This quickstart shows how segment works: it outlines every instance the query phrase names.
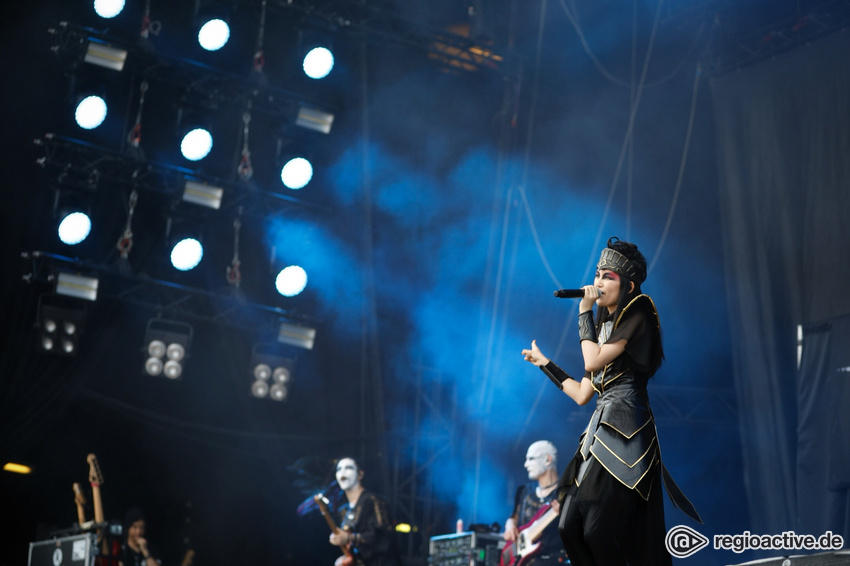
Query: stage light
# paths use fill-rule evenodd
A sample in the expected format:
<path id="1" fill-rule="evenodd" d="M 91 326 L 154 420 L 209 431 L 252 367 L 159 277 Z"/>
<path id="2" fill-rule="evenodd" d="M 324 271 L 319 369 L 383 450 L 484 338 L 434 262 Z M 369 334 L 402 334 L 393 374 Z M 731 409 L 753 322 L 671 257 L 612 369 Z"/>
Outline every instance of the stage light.
<path id="1" fill-rule="evenodd" d="M 211 151 L 213 144 L 213 140 L 212 136 L 208 130 L 201 128 L 195 128 L 186 133 L 181 142 L 181 153 L 187 160 L 194 161 L 198 161 L 206 157 Z"/>
<path id="2" fill-rule="evenodd" d="M 196 267 L 200 262 L 203 256 L 203 246 L 196 238 L 184 238 L 177 242 L 172 249 L 170 256 L 173 267 L 181 271 L 188 271 Z"/>
<path id="3" fill-rule="evenodd" d="M 261 398 L 268 397 L 276 401 L 284 401 L 288 394 L 288 384 L 291 379 L 291 373 L 294 363 L 293 359 L 284 357 L 279 354 L 279 346 L 272 344 L 258 343 L 253 346 L 250 364 L 253 381 L 251 388 L 251 393 L 254 397 Z"/>
<path id="4" fill-rule="evenodd" d="M 85 56 L 83 60 L 87 63 L 120 72 L 122 71 L 128 54 L 126 50 L 114 47 L 98 40 L 93 39 L 89 39 Z"/>
<path id="5" fill-rule="evenodd" d="M 105 119 L 107 114 L 107 105 L 105 101 L 101 96 L 95 95 L 90 95 L 81 99 L 77 105 L 75 111 L 75 118 L 76 122 L 81 128 L 89 130 L 94 129 L 101 125 Z"/>
<path id="6" fill-rule="evenodd" d="M 201 26 L 198 33 L 198 41 L 202 48 L 208 51 L 216 51 L 222 48 L 228 42 L 230 35 L 230 28 L 225 20 L 217 18 L 206 20 Z"/>
<path id="7" fill-rule="evenodd" d="M 144 364 L 144 370 L 148 375 L 155 376 L 161 375 L 172 380 L 177 379 L 183 374 L 183 364 L 192 338 L 193 330 L 191 326 L 182 322 L 157 318 L 148 321 L 145 336 L 145 348 L 146 358 Z"/>
<path id="8" fill-rule="evenodd" d="M 297 190 L 306 186 L 312 178 L 313 174 L 313 168 L 311 163 L 306 159 L 302 157 L 295 157 L 286 162 L 281 171 L 281 180 L 286 187 L 293 190 Z"/>
<path id="9" fill-rule="evenodd" d="M 326 134 L 330 133 L 334 118 L 333 114 L 314 108 L 301 105 L 297 114 L 295 124 L 300 127 Z"/>
<path id="10" fill-rule="evenodd" d="M 288 394 L 288 390 L 285 384 L 280 383 L 276 383 L 269 388 L 269 397 L 273 400 L 277 401 L 281 401 L 285 400 Z"/>
<path id="11" fill-rule="evenodd" d="M 222 188 L 209 185 L 205 183 L 187 179 L 185 183 L 183 195 L 183 201 L 218 210 L 221 204 L 222 197 L 224 192 Z"/>
<path id="12" fill-rule="evenodd" d="M 89 277 L 63 272 L 59 272 L 57 276 L 55 292 L 59 295 L 87 300 L 92 301 L 96 301 L 99 283 L 98 278 Z"/>
<path id="13" fill-rule="evenodd" d="M 60 222 L 57 231 L 60 241 L 67 245 L 77 245 L 87 238 L 91 230 L 91 221 L 89 217 L 86 213 L 80 211 L 76 211 L 65 215 Z"/>
<path id="14" fill-rule="evenodd" d="M 264 398 L 268 395 L 269 391 L 269 386 L 267 382 L 261 380 L 257 380 L 252 384 L 251 388 L 251 392 L 254 397 L 259 398 Z"/>
<path id="15" fill-rule="evenodd" d="M 38 345 L 43 352 L 67 356 L 76 355 L 78 348 L 85 314 L 83 309 L 55 304 L 43 304 L 43 299 L 39 298 L 38 325 L 39 330 Z"/>
<path id="16" fill-rule="evenodd" d="M 285 268 L 279 272 L 275 280 L 275 286 L 277 290 L 282 296 L 289 297 L 293 297 L 301 293 L 306 287 L 308 278 L 305 270 L 299 266 L 293 265 Z"/>
<path id="17" fill-rule="evenodd" d="M 310 48 L 304 57 L 303 62 L 303 69 L 306 75 L 313 79 L 321 79 L 327 76 L 333 68 L 334 64 L 334 56 L 328 48 L 321 46 Z"/>
<path id="18" fill-rule="evenodd" d="M 94 0 L 93 6 L 97 15 L 105 19 L 110 19 L 115 17 L 121 13 L 125 5 L 125 0 Z"/>
<path id="19" fill-rule="evenodd" d="M 313 348 L 316 334 L 316 329 L 288 321 L 281 321 L 277 338 L 278 342 L 310 350 Z"/>
<path id="20" fill-rule="evenodd" d="M 3 465 L 3 470 L 13 473 L 24 474 L 28 474 L 32 471 L 30 467 L 25 465 L 9 462 Z"/>

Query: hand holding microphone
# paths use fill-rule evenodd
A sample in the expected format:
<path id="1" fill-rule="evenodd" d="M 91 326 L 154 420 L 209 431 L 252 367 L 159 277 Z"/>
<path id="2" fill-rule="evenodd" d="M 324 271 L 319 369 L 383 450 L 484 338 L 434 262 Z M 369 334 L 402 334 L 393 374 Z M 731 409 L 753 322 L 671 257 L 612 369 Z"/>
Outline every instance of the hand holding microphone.
<path id="1" fill-rule="evenodd" d="M 589 285 L 582 288 L 576 289 L 561 289 L 554 291 L 554 296 L 558 298 L 586 298 L 585 290 L 588 286 L 595 290 L 598 299 L 601 295 L 601 291 L 597 288 L 593 286 Z"/>

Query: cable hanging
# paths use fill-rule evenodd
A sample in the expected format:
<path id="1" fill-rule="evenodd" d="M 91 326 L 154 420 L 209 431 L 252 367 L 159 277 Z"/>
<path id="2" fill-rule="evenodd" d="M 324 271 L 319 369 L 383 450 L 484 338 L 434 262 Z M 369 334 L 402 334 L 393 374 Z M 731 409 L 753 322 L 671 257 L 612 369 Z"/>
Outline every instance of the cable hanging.
<path id="1" fill-rule="evenodd" d="M 251 120 L 251 115 L 249 111 L 246 111 L 243 115 L 243 145 L 241 159 L 237 167 L 237 173 L 242 180 L 247 182 L 253 177 L 253 169 L 250 158 L 249 139 L 249 128 Z"/>
<path id="2" fill-rule="evenodd" d="M 134 188 L 130 195 L 128 203 L 128 215 L 125 230 L 117 242 L 116 247 L 119 252 L 122 259 L 127 259 L 132 248 L 133 244 L 132 222 L 138 198 L 138 193 Z"/>
<path id="3" fill-rule="evenodd" d="M 158 36 L 161 29 L 161 22 L 158 20 L 152 21 L 150 17 L 150 0 L 146 0 L 145 11 L 142 20 L 140 35 L 143 39 L 148 39 L 150 35 Z"/>
<path id="4" fill-rule="evenodd" d="M 141 140 L 141 121 L 143 109 L 145 101 L 145 95 L 148 89 L 148 82 L 144 79 L 141 83 L 139 88 L 140 92 L 138 109 L 134 125 L 128 134 L 127 139 L 128 143 L 134 148 L 138 148 Z"/>
<path id="5" fill-rule="evenodd" d="M 226 274 L 227 283 L 239 289 L 242 279 L 240 268 L 241 263 L 239 257 L 239 247 L 241 224 L 242 207 L 239 207 L 238 212 L 238 216 L 234 220 L 233 224 L 234 232 L 234 254 L 230 266 L 227 267 Z"/>
<path id="6" fill-rule="evenodd" d="M 264 70 L 265 61 L 264 54 L 264 33 L 266 17 L 266 12 L 267 0 L 263 0 L 261 5 L 260 20 L 256 47 L 253 59 L 253 70 L 257 73 L 262 75 Z"/>

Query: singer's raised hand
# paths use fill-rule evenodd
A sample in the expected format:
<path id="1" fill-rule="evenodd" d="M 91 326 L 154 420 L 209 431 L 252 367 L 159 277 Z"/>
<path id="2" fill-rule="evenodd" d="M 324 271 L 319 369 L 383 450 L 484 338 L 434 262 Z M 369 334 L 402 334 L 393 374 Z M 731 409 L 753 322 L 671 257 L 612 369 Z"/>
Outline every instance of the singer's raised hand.
<path id="1" fill-rule="evenodd" d="M 547 365 L 550 360 L 544 356 L 537 346 L 536 344 L 536 340 L 533 340 L 530 349 L 523 349 L 521 352 L 525 360 L 530 362 L 539 367 Z"/>

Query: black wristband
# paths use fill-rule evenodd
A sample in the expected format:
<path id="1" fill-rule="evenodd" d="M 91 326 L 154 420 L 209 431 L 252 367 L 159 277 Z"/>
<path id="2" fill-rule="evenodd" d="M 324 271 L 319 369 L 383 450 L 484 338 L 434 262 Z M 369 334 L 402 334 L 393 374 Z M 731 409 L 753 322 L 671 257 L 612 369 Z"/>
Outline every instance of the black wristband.
<path id="1" fill-rule="evenodd" d="M 593 311 L 589 310 L 579 314 L 578 318 L 579 334 L 580 341 L 589 340 L 597 344 L 597 334 L 594 320 Z"/>
<path id="2" fill-rule="evenodd" d="M 573 378 L 551 360 L 544 366 L 540 366 L 540 368 L 559 389 L 563 391 L 563 382 L 568 379 L 572 379 Z"/>

